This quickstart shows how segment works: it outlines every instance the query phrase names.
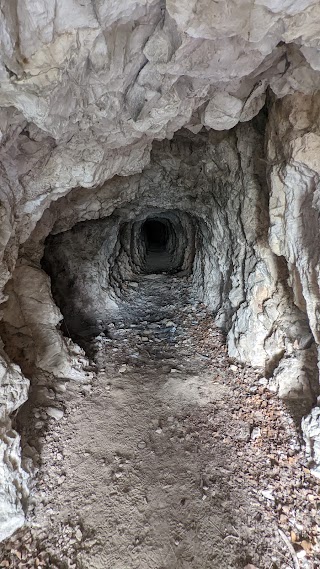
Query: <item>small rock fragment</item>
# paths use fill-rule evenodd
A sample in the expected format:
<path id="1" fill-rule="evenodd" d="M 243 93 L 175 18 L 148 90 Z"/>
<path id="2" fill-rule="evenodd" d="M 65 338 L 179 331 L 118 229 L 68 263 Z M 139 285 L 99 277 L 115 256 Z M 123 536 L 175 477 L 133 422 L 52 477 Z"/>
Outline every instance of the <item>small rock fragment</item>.
<path id="1" fill-rule="evenodd" d="M 81 541 L 82 539 L 82 533 L 80 529 L 78 528 L 75 533 L 75 538 L 76 536 L 77 541 Z"/>
<path id="2" fill-rule="evenodd" d="M 55 419 L 56 420 L 60 420 L 64 416 L 64 412 L 60 409 L 58 409 L 54 407 L 48 407 L 46 410 L 47 415 Z"/>
<path id="3" fill-rule="evenodd" d="M 271 491 L 269 490 L 262 490 L 261 493 L 265 498 L 271 501 L 275 501 L 273 500 L 275 499 Z"/>
<path id="4" fill-rule="evenodd" d="M 255 440 L 261 436 L 261 431 L 260 427 L 255 427 L 252 429 L 251 436 L 251 440 Z"/>

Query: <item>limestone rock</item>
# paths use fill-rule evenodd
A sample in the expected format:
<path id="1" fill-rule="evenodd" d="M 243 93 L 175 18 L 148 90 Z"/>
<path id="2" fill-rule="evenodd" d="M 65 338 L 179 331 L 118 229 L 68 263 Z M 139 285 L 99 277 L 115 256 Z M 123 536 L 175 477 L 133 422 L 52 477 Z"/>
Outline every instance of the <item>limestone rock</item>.
<path id="1" fill-rule="evenodd" d="M 5 359 L 0 358 L 0 421 L 6 420 L 9 415 L 23 404 L 28 399 L 29 380 L 22 374 L 19 366 L 13 363 L 7 363 Z"/>
<path id="2" fill-rule="evenodd" d="M 47 407 L 46 410 L 47 415 L 53 418 L 58 421 L 62 418 L 64 414 L 63 410 L 55 408 L 56 407 Z"/>
<path id="3" fill-rule="evenodd" d="M 68 347 L 57 327 L 62 318 L 60 311 L 52 300 L 49 282 L 44 272 L 23 262 L 15 271 L 12 282 L 13 290 L 4 308 L 3 315 L 4 324 L 8 326 L 4 332 L 10 331 L 11 338 L 16 335 L 20 338 L 24 336 L 24 346 L 29 348 L 27 362 L 29 368 L 33 366 L 52 373 L 58 377 L 65 377 L 78 380 L 87 379 L 90 374 L 83 372 L 83 366 L 88 363 L 82 355 L 74 353 Z M 24 401 L 22 400 L 17 407 Z"/>
<path id="4" fill-rule="evenodd" d="M 318 478 L 320 478 L 320 407 L 316 405 L 311 411 L 309 415 L 302 419 L 302 429 L 303 435 L 306 445 L 308 455 L 311 462 L 312 467 L 311 472 Z"/>
<path id="5" fill-rule="evenodd" d="M 287 401 L 308 401 L 310 406 L 316 402 L 319 386 L 319 382 L 317 364 L 317 352 L 314 346 L 306 350 L 299 351 L 290 357 L 281 361 L 275 372 L 274 377 L 278 384 L 278 391 L 279 397 Z"/>
<path id="6" fill-rule="evenodd" d="M 232 128 L 239 122 L 240 117 L 243 107 L 242 101 L 224 92 L 218 92 L 209 102 L 205 110 L 203 117 L 203 124 L 216 130 L 224 130 Z"/>
<path id="7" fill-rule="evenodd" d="M 0 518 L 0 541 L 9 536 L 17 529 L 23 525 L 25 518 L 22 502 L 26 499 L 28 494 L 27 485 L 27 475 L 21 466 L 20 436 L 11 428 L 9 422 L 1 427 L 0 436 L 0 472 L 1 480 L 0 499 L 1 503 Z"/>

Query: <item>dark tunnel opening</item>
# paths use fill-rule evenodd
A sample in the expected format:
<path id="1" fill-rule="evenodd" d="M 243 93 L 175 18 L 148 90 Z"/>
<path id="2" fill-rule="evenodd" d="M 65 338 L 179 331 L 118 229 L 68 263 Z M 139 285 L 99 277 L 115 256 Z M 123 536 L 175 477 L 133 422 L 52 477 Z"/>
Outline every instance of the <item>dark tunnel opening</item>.
<path id="1" fill-rule="evenodd" d="M 170 219 L 164 217 L 160 219 L 156 218 L 147 218 L 143 223 L 141 227 L 140 236 L 142 248 L 144 252 L 144 262 L 143 264 L 145 273 L 158 273 L 175 271 L 179 269 L 181 263 L 178 259 L 179 255 L 177 248 L 178 247 L 177 234 L 173 224 Z"/>
<path id="2" fill-rule="evenodd" d="M 147 252 L 149 251 L 158 252 L 165 252 L 167 248 L 168 242 L 168 230 L 166 224 L 156 219 L 147 219 L 142 226 L 141 231 L 141 236 L 145 243 Z"/>

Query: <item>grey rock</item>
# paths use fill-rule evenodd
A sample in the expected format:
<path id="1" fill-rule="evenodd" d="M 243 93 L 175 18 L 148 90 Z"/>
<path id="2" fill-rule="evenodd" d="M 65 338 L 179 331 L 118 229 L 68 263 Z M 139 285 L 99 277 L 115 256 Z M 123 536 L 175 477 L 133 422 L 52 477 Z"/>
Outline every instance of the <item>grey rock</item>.
<path id="1" fill-rule="evenodd" d="M 46 410 L 47 415 L 54 419 L 58 421 L 64 416 L 64 414 L 63 410 L 55 408 L 56 407 L 48 407 Z"/>

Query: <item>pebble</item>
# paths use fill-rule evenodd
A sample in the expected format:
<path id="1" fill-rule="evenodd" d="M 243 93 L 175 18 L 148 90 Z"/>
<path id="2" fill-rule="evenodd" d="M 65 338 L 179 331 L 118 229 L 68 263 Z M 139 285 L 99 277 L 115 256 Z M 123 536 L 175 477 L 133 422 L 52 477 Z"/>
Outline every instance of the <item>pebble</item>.
<path id="1" fill-rule="evenodd" d="M 263 386 L 267 386 L 268 384 L 268 379 L 264 377 L 260 378 L 260 380 L 259 378 L 258 383 Z"/>
<path id="2" fill-rule="evenodd" d="M 237 372 L 238 371 L 238 367 L 235 365 L 230 365 L 229 369 L 234 372 Z"/>
<path id="3" fill-rule="evenodd" d="M 64 416 L 64 412 L 60 409 L 58 409 L 54 407 L 48 407 L 46 410 L 47 415 L 55 419 L 56 420 L 60 420 Z"/>
<path id="4" fill-rule="evenodd" d="M 253 429 L 251 433 L 251 440 L 255 440 L 261 436 L 261 431 L 260 427 L 257 427 L 253 428 Z"/>
<path id="5" fill-rule="evenodd" d="M 275 499 L 271 491 L 269 490 L 262 490 L 261 493 L 265 498 L 271 501 L 274 501 Z"/>

